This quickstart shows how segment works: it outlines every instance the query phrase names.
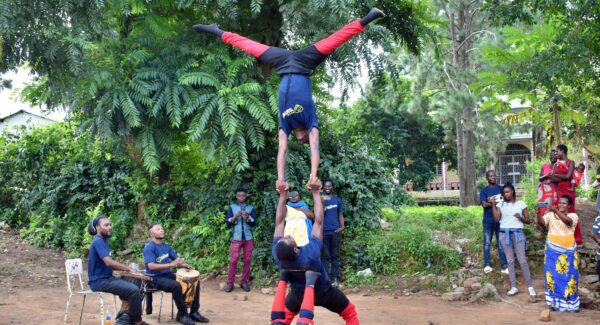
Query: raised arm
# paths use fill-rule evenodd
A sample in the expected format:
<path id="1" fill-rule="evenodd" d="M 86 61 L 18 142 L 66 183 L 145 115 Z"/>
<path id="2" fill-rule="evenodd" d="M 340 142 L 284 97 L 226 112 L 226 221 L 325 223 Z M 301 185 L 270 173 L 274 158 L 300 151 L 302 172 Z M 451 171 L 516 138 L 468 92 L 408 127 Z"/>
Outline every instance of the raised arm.
<path id="1" fill-rule="evenodd" d="M 573 220 L 567 215 L 559 211 L 555 206 L 551 206 L 549 209 L 550 211 L 555 213 L 555 214 L 566 226 L 571 227 L 573 224 Z"/>
<path id="2" fill-rule="evenodd" d="M 323 224 L 324 212 L 323 201 L 320 195 L 321 182 L 319 181 L 316 183 L 311 185 L 311 191 L 313 196 L 314 206 L 314 215 L 315 215 L 312 233 L 312 237 L 313 236 L 321 240 L 323 239 Z"/>
<path id="3" fill-rule="evenodd" d="M 497 207 L 495 203 L 492 204 L 493 217 L 496 222 L 499 222 L 501 218 L 501 212 L 498 207 Z"/>
<path id="4" fill-rule="evenodd" d="M 541 212 L 540 208 L 536 206 L 535 209 L 536 216 L 537 220 L 537 223 L 541 226 L 546 227 L 545 221 Z"/>
<path id="5" fill-rule="evenodd" d="M 288 195 L 288 191 L 281 190 L 279 194 L 279 199 L 276 211 L 275 228 L 274 233 L 274 237 L 283 237 L 284 233 L 286 212 L 287 212 L 286 203 Z"/>

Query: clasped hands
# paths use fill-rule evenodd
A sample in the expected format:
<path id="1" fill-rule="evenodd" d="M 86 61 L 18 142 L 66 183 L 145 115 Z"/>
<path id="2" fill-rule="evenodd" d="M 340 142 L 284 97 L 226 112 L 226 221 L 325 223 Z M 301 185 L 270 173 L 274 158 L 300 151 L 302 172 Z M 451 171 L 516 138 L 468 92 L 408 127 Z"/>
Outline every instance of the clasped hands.
<path id="1" fill-rule="evenodd" d="M 320 180 L 316 177 L 315 176 L 311 176 L 311 177 L 308 182 L 307 181 L 306 187 L 312 191 L 320 191 L 322 188 L 322 184 Z M 279 179 L 276 182 L 276 190 L 278 193 L 282 193 L 288 191 L 289 191 L 289 185 L 285 180 Z"/>

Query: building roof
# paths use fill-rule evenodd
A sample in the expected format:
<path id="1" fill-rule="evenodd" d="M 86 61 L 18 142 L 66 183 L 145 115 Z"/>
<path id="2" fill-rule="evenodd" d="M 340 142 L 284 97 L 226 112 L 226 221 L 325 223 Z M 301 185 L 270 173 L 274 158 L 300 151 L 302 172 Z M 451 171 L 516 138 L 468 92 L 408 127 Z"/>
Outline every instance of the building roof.
<path id="1" fill-rule="evenodd" d="M 1 123 L 10 118 L 17 115 L 22 114 L 26 114 L 38 117 L 49 121 L 56 122 L 56 121 L 47 117 L 32 113 L 27 111 L 23 109 L 21 109 L 4 117 L 0 117 L 0 123 Z"/>

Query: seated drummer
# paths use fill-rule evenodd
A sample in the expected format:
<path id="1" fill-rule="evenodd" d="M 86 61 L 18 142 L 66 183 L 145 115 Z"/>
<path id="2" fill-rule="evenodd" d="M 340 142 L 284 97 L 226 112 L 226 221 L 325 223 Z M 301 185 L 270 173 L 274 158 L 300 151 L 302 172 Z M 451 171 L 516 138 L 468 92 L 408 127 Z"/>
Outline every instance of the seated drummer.
<path id="1" fill-rule="evenodd" d="M 147 323 L 142 321 L 142 306 L 141 308 L 142 296 L 139 287 L 132 283 L 113 276 L 113 270 L 135 273 L 138 271 L 115 261 L 111 257 L 108 239 L 112 234 L 112 222 L 105 216 L 99 216 L 92 220 L 88 226 L 88 233 L 94 237 L 91 243 L 88 260 L 88 271 L 89 285 L 93 292 L 105 292 L 117 295 L 123 300 L 128 300 L 128 310 L 129 318 L 133 320 L 133 324 L 142 325 Z"/>
<path id="2" fill-rule="evenodd" d="M 176 267 L 192 268 L 185 263 L 183 258 L 179 258 L 174 250 L 168 245 L 163 243 L 164 235 L 164 228 L 159 224 L 150 225 L 149 230 L 152 240 L 145 245 L 144 250 L 144 256 L 147 274 L 153 277 L 153 285 L 160 290 L 171 293 L 178 310 L 176 319 L 180 324 L 192 325 L 196 322 L 204 323 L 208 323 L 209 319 L 203 316 L 199 312 L 199 281 L 197 286 L 195 296 L 191 308 L 191 314 L 188 314 L 187 307 L 185 303 L 181 285 L 176 281 L 176 277 L 172 269 Z"/>

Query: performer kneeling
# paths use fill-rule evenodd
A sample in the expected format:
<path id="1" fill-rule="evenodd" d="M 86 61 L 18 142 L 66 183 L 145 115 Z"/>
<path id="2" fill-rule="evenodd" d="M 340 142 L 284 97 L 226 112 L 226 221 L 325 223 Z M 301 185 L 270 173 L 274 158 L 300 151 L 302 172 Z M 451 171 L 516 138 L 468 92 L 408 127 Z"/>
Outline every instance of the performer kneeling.
<path id="1" fill-rule="evenodd" d="M 345 321 L 347 325 L 358 325 L 359 322 L 355 307 L 339 289 L 332 287 L 320 258 L 322 245 L 324 208 L 320 195 L 321 183 L 318 181 L 310 185 L 313 196 L 315 220 L 311 236 L 307 245 L 299 248 L 293 237 L 284 235 L 287 193 L 283 187 L 279 188 L 280 195 L 276 215 L 274 238 L 272 251 L 273 257 L 280 271 L 280 278 L 271 314 L 271 324 L 277 325 L 290 324 L 295 316 L 300 313 L 298 324 L 313 324 L 313 313 L 314 305 L 321 306 L 339 314 Z M 285 298 L 285 292 L 288 281 L 291 285 L 291 291 Z"/>
<path id="2" fill-rule="evenodd" d="M 292 51 L 259 43 L 234 33 L 223 31 L 215 24 L 209 25 L 199 24 L 192 26 L 196 31 L 214 34 L 226 43 L 238 48 L 264 62 L 273 66 L 281 77 L 279 93 L 279 118 L 280 124 L 277 166 L 278 178 L 276 187 L 279 191 L 279 183 L 285 192 L 289 189 L 284 177 L 288 142 L 288 137 L 294 129 L 297 140 L 301 143 L 309 143 L 311 151 L 311 169 L 308 186 L 318 181 L 317 175 L 320 158 L 319 143 L 319 132 L 315 104 L 312 97 L 312 83 L 309 77 L 318 66 L 336 49 L 356 35 L 362 33 L 366 25 L 378 18 L 384 16 L 381 10 L 373 8 L 367 15 L 348 24 L 338 31 L 328 37 L 297 51 Z"/>
<path id="3" fill-rule="evenodd" d="M 188 314 L 181 286 L 177 281 L 172 269 L 176 267 L 191 268 L 191 266 L 185 263 L 184 258 L 179 258 L 174 250 L 168 245 L 163 242 L 164 236 L 164 228 L 159 224 L 155 224 L 148 227 L 152 240 L 145 245 L 144 250 L 144 256 L 147 274 L 153 276 L 153 285 L 158 289 L 163 291 L 172 293 L 173 299 L 177 307 L 178 311 L 176 319 L 180 324 L 192 325 L 196 322 L 204 323 L 208 323 L 209 319 L 203 316 L 199 312 L 200 305 L 199 300 L 200 293 L 199 286 L 199 281 L 196 283 L 195 294 L 191 307 L 190 314 Z"/>
<path id="4" fill-rule="evenodd" d="M 112 234 L 112 222 L 105 216 L 99 216 L 92 220 L 88 225 L 88 233 L 94 237 L 90 246 L 88 265 L 88 271 L 89 285 L 92 291 L 111 293 L 118 296 L 123 300 L 127 300 L 128 304 L 128 315 L 135 325 L 142 325 L 147 323 L 142 321 L 142 310 L 141 306 L 142 296 L 139 287 L 132 283 L 113 276 L 113 270 L 135 273 L 138 271 L 113 260 L 110 255 L 110 249 L 108 241 Z"/>

